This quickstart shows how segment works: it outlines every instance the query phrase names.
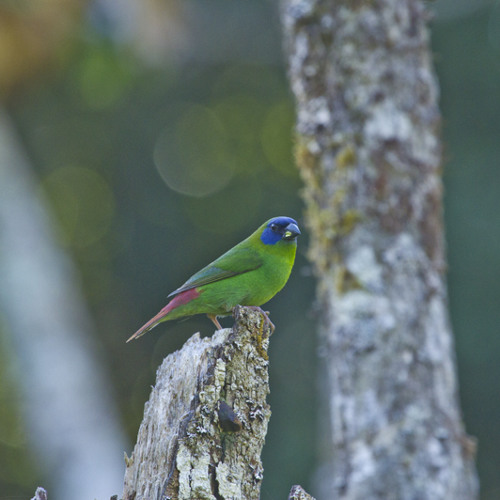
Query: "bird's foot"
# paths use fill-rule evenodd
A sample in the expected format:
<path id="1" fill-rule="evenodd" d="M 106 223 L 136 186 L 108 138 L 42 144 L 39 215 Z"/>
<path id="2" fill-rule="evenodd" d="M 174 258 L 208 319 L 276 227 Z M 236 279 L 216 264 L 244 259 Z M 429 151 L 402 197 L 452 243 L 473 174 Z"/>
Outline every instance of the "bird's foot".
<path id="1" fill-rule="evenodd" d="M 264 341 L 270 337 L 275 330 L 275 326 L 269 318 L 269 311 L 264 311 L 258 306 L 246 306 L 250 309 L 259 313 L 263 320 L 259 325 L 259 331 L 257 335 L 257 349 L 259 353 L 264 359 L 269 360 L 268 355 L 266 350 L 263 345 Z M 269 334 L 264 338 L 264 332 L 269 329 Z"/>
<path id="2" fill-rule="evenodd" d="M 269 316 L 270 312 L 269 311 L 265 311 L 261 308 L 258 306 L 247 306 L 251 309 L 259 313 L 263 316 L 264 320 L 263 322 L 262 329 L 266 329 L 269 328 L 270 332 L 269 336 L 271 336 L 273 332 L 274 334 L 275 327 L 274 323 L 270 320 Z"/>

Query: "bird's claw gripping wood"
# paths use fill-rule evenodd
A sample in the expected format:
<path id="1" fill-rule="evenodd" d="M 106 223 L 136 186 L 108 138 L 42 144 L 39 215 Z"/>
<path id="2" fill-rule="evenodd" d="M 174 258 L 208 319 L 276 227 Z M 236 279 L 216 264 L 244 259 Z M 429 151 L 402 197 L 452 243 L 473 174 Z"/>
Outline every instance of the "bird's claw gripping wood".
<path id="1" fill-rule="evenodd" d="M 275 329 L 275 326 L 269 318 L 269 311 L 264 311 L 258 306 L 245 306 L 249 309 L 258 313 L 261 320 L 259 323 L 258 332 L 256 337 L 257 345 L 257 349 L 259 353 L 265 360 L 269 359 L 267 352 L 267 349 L 263 347 L 263 342 L 271 336 Z M 241 306 L 236 306 L 233 310 L 233 316 L 236 317 L 238 313 L 238 308 Z M 269 334 L 266 337 L 265 333 L 269 330 Z"/>
<path id="2" fill-rule="evenodd" d="M 274 323 L 270 320 L 269 316 L 270 312 L 268 311 L 264 311 L 261 307 L 257 306 L 248 306 L 248 308 L 257 312 L 260 313 L 263 318 L 263 321 L 261 330 L 264 330 L 268 328 L 270 329 L 270 337 L 275 330 L 275 326 Z"/>

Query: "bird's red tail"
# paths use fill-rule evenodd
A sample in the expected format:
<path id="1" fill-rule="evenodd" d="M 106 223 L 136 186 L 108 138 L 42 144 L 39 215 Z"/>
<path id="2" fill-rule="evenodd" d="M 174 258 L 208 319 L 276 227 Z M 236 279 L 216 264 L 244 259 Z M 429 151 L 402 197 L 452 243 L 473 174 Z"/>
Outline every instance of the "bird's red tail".
<path id="1" fill-rule="evenodd" d="M 171 300 L 165 307 L 161 309 L 159 313 L 152 318 L 131 336 L 126 342 L 136 339 L 140 337 L 152 329 L 165 319 L 165 317 L 173 310 L 179 306 L 189 302 L 200 295 L 200 292 L 196 289 L 191 289 L 180 293 Z"/>
<path id="2" fill-rule="evenodd" d="M 159 324 L 164 317 L 171 311 L 170 307 L 166 312 L 165 310 L 169 307 L 170 303 L 163 308 L 160 312 L 151 319 L 138 330 L 126 341 L 127 343 L 132 340 L 138 338 L 146 333 L 152 329 Z"/>

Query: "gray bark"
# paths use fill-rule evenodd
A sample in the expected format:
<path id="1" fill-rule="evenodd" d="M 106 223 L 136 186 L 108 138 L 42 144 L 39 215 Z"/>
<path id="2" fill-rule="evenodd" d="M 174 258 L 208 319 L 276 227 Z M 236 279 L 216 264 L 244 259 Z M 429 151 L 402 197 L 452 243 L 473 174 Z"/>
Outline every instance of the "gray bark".
<path id="1" fill-rule="evenodd" d="M 294 485 L 291 489 L 288 499 L 289 500 L 315 500 L 312 496 L 307 493 L 300 485 Z"/>
<path id="2" fill-rule="evenodd" d="M 156 384 L 146 405 L 135 448 L 131 457 L 126 459 L 126 468 L 123 500 L 184 499 L 259 499 L 263 471 L 260 456 L 271 411 L 265 399 L 269 391 L 267 347 L 269 340 L 269 329 L 264 327 L 262 314 L 250 308 L 236 307 L 235 312 L 235 326 L 231 329 L 220 330 L 210 338 L 200 339 L 199 334 L 192 336 L 181 349 L 165 358 L 157 373 Z"/>
<path id="3" fill-rule="evenodd" d="M 107 386 L 106 377 L 96 358 L 92 343 L 92 327 L 71 261 L 57 243 L 46 207 L 40 196 L 28 162 L 7 115 L 0 108 L 0 310 L 5 319 L 9 360 L 14 366 L 20 386 L 21 405 L 29 430 L 30 444 L 35 450 L 38 462 L 47 482 L 52 484 L 51 497 L 57 500 L 104 498 L 117 490 L 122 480 L 120 460 L 125 444 L 115 405 Z"/>
<path id="4" fill-rule="evenodd" d="M 327 499 L 468 499 L 476 498 L 478 486 L 474 465 L 474 442 L 464 434 L 458 402 L 453 342 L 447 310 L 441 198 L 441 156 L 439 134 L 438 86 L 431 64 L 426 10 L 421 0 L 378 0 L 371 2 L 339 0 L 284 0 L 282 13 L 285 30 L 291 83 L 297 102 L 297 161 L 305 184 L 306 220 L 311 235 L 310 258 L 315 265 L 322 315 L 322 337 L 329 410 L 329 461 L 320 475 L 319 497 Z"/>
<path id="5" fill-rule="evenodd" d="M 37 487 L 35 494 L 35 496 L 30 500 L 47 500 L 47 493 L 45 489 L 41 487 Z"/>

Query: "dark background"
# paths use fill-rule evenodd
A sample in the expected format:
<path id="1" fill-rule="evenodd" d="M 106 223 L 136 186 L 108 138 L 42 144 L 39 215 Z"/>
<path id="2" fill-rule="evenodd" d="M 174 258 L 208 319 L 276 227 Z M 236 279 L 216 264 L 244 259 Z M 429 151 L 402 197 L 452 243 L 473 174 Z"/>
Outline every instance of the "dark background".
<path id="1" fill-rule="evenodd" d="M 5 87 L 4 103 L 21 137 L 41 190 L 50 199 L 60 242 L 72 256 L 78 268 L 85 295 L 97 327 L 96 338 L 130 442 L 130 453 L 158 365 L 167 354 L 180 347 L 192 333 L 212 334 L 213 327 L 205 317 L 164 324 L 134 344 L 123 342 L 166 303 L 168 293 L 272 216 L 287 215 L 302 221 L 301 184 L 292 158 L 293 103 L 286 78 L 278 13 L 273 1 L 231 1 L 150 2 L 159 9 L 142 15 L 105 1 L 88 3 L 72 20 L 72 28 L 49 46 L 45 67 Z M 467 431 L 479 439 L 478 463 L 483 500 L 500 498 L 500 337 L 499 333 L 500 241 L 500 8 L 497 2 L 433 1 L 432 46 L 441 89 L 444 151 L 445 212 L 449 266 L 450 309 L 455 334 L 461 399 Z M 317 391 L 314 284 L 306 257 L 308 236 L 302 233 L 296 265 L 288 286 L 268 305 L 277 328 L 270 345 L 271 421 L 263 458 L 265 471 L 262 499 L 286 498 L 292 483 L 313 490 L 317 442 L 323 439 L 317 432 Z M 0 498 L 29 498 L 44 479 L 31 451 L 19 410 L 21 404 L 4 342 L 0 342 Z M 0 320 L 0 334 L 9 334 Z M 11 7 L 20 18 L 26 14 Z"/>

